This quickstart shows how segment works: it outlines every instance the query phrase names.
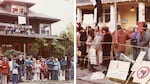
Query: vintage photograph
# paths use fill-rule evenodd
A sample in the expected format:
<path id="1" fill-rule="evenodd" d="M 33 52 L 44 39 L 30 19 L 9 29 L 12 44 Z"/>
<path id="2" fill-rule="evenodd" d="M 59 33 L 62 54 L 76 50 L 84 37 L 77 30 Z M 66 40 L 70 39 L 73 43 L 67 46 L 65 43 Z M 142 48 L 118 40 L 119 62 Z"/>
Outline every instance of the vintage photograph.
<path id="1" fill-rule="evenodd" d="M 74 84 L 74 0 L 0 0 L 0 84 Z"/>
<path id="2" fill-rule="evenodd" d="M 150 25 L 150 1 L 148 0 L 76 0 L 76 59 L 76 84 L 149 84 L 150 82 L 150 65 L 149 67 L 150 61 L 149 47 L 150 39 L 150 29 L 149 31 Z"/>

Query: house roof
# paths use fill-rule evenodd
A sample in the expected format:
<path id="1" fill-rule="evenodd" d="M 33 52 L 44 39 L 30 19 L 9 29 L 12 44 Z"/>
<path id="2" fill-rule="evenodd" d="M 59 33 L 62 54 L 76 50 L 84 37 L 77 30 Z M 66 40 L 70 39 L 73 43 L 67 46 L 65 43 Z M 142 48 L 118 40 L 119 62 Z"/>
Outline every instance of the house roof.
<path id="1" fill-rule="evenodd" d="M 32 2 L 28 0 L 1 0 L 0 5 L 1 6 L 3 6 L 9 3 L 20 4 L 20 5 L 24 5 L 28 7 L 30 7 L 34 5 L 35 3 Z"/>
<path id="2" fill-rule="evenodd" d="M 35 19 L 44 20 L 48 21 L 52 23 L 60 21 L 60 19 L 54 18 L 47 15 L 35 12 L 31 10 L 29 10 L 28 17 L 32 19 Z M 0 15 L 7 15 L 13 17 L 18 17 L 18 15 L 10 12 L 1 7 L 0 8 Z"/>
<path id="3" fill-rule="evenodd" d="M 92 5 L 92 4 L 91 0 L 78 0 L 76 1 L 77 5 L 77 6 L 81 6 L 88 5 Z M 132 1 L 136 1 L 134 0 L 101 0 L 102 2 L 102 4 L 111 3 L 115 2 L 119 2 Z"/>

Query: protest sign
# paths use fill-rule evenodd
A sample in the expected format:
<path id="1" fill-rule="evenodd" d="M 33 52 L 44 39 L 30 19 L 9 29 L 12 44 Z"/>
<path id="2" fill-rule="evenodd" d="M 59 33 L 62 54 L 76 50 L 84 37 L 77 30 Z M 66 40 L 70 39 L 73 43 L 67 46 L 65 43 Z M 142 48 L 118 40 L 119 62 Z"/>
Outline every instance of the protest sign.
<path id="1" fill-rule="evenodd" d="M 20 16 L 18 16 L 18 24 L 26 24 L 26 17 Z"/>
<path id="2" fill-rule="evenodd" d="M 137 58 L 134 64 L 131 69 L 131 71 L 136 71 L 140 65 L 146 53 L 145 51 L 140 51 L 140 53 Z"/>
<path id="3" fill-rule="evenodd" d="M 126 62 L 120 61 L 111 60 L 109 66 L 108 71 L 106 77 L 114 78 L 122 80 L 126 80 L 128 73 L 130 65 L 130 62 Z"/>
<path id="4" fill-rule="evenodd" d="M 89 57 L 90 63 L 96 65 L 97 64 L 96 55 L 96 50 L 94 48 L 90 48 L 88 55 Z"/>
<path id="5" fill-rule="evenodd" d="M 147 82 L 150 78 L 150 62 L 146 61 L 142 61 L 140 65 L 137 69 L 133 75 L 134 78 L 133 81 L 134 82 L 142 84 L 146 84 Z"/>

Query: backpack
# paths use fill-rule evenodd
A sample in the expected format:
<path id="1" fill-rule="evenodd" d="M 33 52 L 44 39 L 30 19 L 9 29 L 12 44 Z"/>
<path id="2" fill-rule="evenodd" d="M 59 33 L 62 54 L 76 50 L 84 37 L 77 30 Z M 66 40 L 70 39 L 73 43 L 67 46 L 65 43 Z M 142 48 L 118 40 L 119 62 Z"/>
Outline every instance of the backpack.
<path id="1" fill-rule="evenodd" d="M 131 45 L 136 46 L 138 45 L 138 38 L 137 40 L 136 36 L 133 38 L 131 38 Z"/>

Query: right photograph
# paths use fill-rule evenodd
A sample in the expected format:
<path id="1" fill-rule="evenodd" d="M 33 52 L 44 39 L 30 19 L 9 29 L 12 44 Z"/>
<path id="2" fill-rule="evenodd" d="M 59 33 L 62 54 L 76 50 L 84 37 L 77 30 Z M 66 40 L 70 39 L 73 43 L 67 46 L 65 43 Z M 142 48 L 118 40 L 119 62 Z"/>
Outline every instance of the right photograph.
<path id="1" fill-rule="evenodd" d="M 76 84 L 150 84 L 150 48 L 149 50 L 150 42 L 150 1 L 148 0 L 76 0 L 76 59 Z"/>

